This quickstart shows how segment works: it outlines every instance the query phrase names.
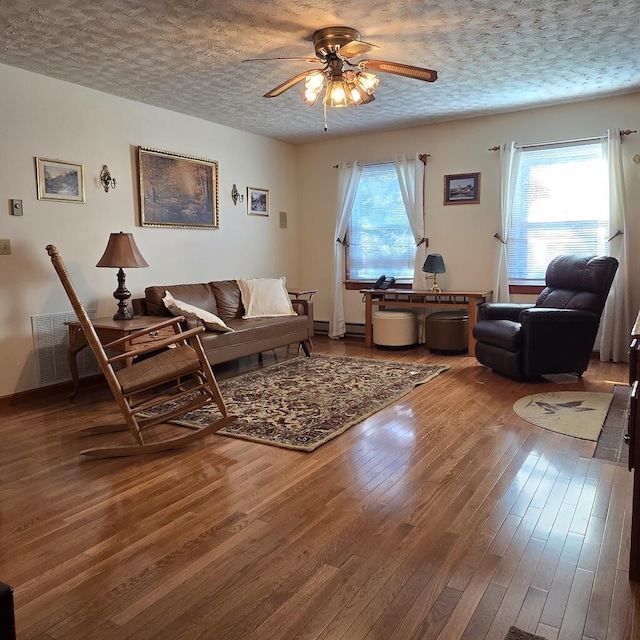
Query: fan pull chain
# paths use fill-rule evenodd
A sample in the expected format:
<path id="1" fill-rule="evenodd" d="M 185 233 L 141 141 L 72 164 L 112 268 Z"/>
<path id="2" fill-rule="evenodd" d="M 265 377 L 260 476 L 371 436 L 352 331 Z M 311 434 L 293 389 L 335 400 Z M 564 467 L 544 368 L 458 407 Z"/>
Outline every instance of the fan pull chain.
<path id="1" fill-rule="evenodd" d="M 324 125 L 324 131 L 326 132 L 328 131 L 327 116 L 327 108 L 326 101 L 323 101 L 323 105 Z"/>

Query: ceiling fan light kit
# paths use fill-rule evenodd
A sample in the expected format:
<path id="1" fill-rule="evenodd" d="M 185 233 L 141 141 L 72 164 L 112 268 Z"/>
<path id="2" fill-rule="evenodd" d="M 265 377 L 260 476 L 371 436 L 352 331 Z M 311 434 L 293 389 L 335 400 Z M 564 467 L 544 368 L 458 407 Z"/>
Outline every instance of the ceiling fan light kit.
<path id="1" fill-rule="evenodd" d="M 301 94 L 303 101 L 313 107 L 324 90 L 323 102 L 325 123 L 324 130 L 328 130 L 326 115 L 326 108 L 339 108 L 369 103 L 375 99 L 373 95 L 379 83 L 379 79 L 372 71 L 387 73 L 429 82 L 434 82 L 437 78 L 437 71 L 395 62 L 365 59 L 355 64 L 349 61 L 379 47 L 361 40 L 360 33 L 353 28 L 338 26 L 317 30 L 313 35 L 316 58 L 278 58 L 252 59 L 244 61 L 268 61 L 279 60 L 298 61 L 310 63 L 323 63 L 324 67 L 300 73 L 264 94 L 266 98 L 276 97 L 304 80 L 304 89 Z M 354 69 L 345 68 L 345 65 Z"/>

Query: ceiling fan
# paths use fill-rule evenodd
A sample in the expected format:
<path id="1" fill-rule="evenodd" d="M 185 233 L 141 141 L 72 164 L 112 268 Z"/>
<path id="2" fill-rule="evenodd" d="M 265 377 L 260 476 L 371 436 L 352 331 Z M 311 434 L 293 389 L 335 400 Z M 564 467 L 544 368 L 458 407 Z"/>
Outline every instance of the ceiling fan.
<path id="1" fill-rule="evenodd" d="M 304 80 L 304 88 L 302 95 L 304 102 L 311 106 L 315 105 L 324 88 L 323 104 L 325 111 L 325 131 L 327 130 L 326 117 L 326 108 L 354 106 L 371 102 L 375 99 L 373 94 L 380 80 L 371 71 L 387 73 L 433 83 L 437 78 L 437 71 L 400 63 L 374 59 L 365 59 L 353 64 L 351 60 L 380 47 L 363 41 L 357 29 L 341 26 L 322 28 L 314 32 L 313 39 L 316 57 L 296 58 L 279 57 L 273 58 L 256 58 L 244 60 L 243 62 L 268 61 L 300 61 L 324 66 L 297 74 L 263 95 L 267 98 L 277 97 Z"/>

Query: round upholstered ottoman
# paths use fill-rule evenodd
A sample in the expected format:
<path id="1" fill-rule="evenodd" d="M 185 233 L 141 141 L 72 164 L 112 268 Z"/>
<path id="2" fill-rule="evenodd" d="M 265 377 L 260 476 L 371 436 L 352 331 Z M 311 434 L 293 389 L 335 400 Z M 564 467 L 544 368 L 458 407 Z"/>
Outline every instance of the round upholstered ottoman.
<path id="1" fill-rule="evenodd" d="M 452 310 L 432 313 L 426 317 L 425 324 L 425 345 L 431 350 L 437 351 L 466 352 L 468 349 L 468 313 L 464 311 Z"/>
<path id="2" fill-rule="evenodd" d="M 414 346 L 417 342 L 417 323 L 415 314 L 409 311 L 392 311 L 380 310 L 373 313 L 373 343 L 379 346 L 401 347 L 402 346 Z"/>

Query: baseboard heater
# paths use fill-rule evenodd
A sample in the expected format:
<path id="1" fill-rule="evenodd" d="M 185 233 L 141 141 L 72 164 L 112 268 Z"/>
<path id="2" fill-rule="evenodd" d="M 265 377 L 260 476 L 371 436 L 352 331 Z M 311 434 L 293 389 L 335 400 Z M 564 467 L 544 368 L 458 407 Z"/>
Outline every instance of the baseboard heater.
<path id="1" fill-rule="evenodd" d="M 365 333 L 365 326 L 362 324 L 346 323 L 346 337 L 363 337 Z M 329 321 L 314 321 L 314 332 L 319 334 L 323 334 L 328 335 L 329 327 Z"/>
<path id="2" fill-rule="evenodd" d="M 0 637 L 4 640 L 16 640 L 13 594 L 13 590 L 8 584 L 0 583 Z"/>

